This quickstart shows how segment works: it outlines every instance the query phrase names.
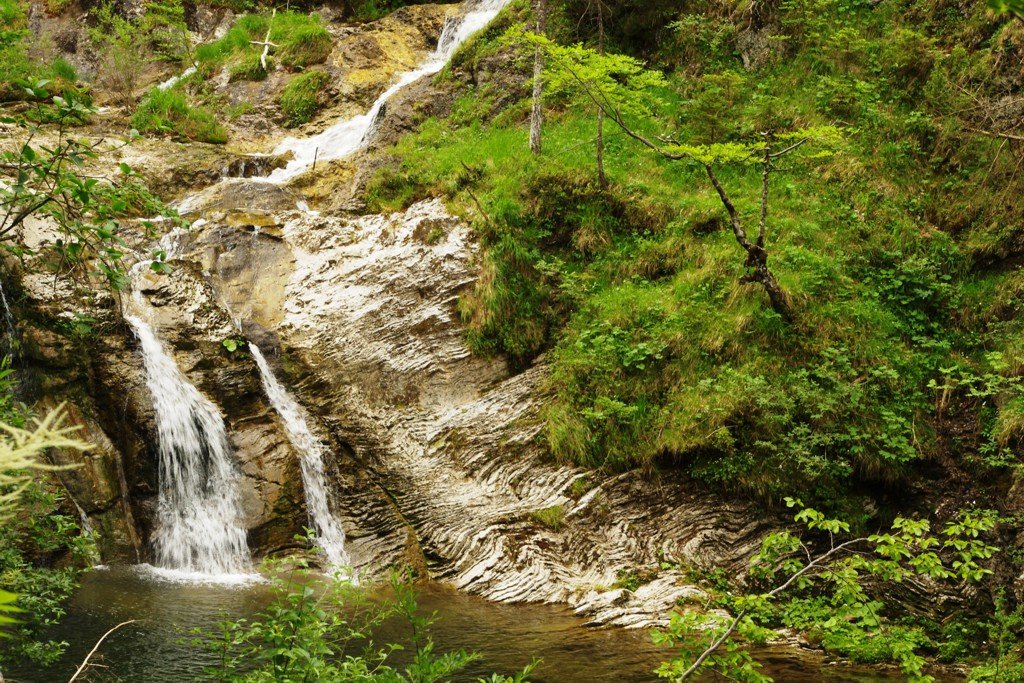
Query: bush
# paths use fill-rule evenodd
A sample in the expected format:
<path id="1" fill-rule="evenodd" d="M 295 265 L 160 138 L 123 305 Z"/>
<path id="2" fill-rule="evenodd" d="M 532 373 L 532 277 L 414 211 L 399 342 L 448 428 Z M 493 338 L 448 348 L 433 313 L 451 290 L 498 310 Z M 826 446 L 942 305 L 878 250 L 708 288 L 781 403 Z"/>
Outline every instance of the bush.
<path id="1" fill-rule="evenodd" d="M 244 80 L 251 81 L 261 81 L 267 79 L 267 71 L 264 69 L 260 58 L 262 54 L 255 52 L 244 54 L 238 61 L 231 65 L 229 69 L 230 81 Z M 271 61 L 268 56 L 267 62 L 269 66 Z"/>
<path id="2" fill-rule="evenodd" d="M 558 531 L 563 528 L 565 521 L 565 510 L 563 505 L 555 505 L 553 506 L 537 510 L 530 513 L 530 518 L 545 527 L 554 531 Z"/>
<path id="3" fill-rule="evenodd" d="M 96 8 L 93 13 L 97 22 L 96 26 L 89 30 L 90 38 L 96 47 L 101 59 L 97 75 L 97 82 L 114 95 L 119 105 L 128 108 L 135 104 L 139 77 L 146 62 L 146 36 L 135 24 L 120 15 L 113 4 L 105 4 Z"/>
<path id="4" fill-rule="evenodd" d="M 160 90 L 152 89 L 140 104 L 132 119 L 132 124 L 140 133 L 171 134 L 197 141 L 223 144 L 227 139 L 227 132 L 209 111 L 201 107 L 192 107 L 183 93 L 175 89 Z"/>
<path id="5" fill-rule="evenodd" d="M 293 78 L 284 89 L 279 98 L 279 102 L 282 112 L 286 118 L 288 126 L 297 126 L 310 120 L 324 103 L 323 91 L 330 81 L 330 76 L 322 70 L 311 70 Z"/>
<path id="6" fill-rule="evenodd" d="M 277 55 L 283 64 L 299 68 L 322 63 L 326 60 L 333 48 L 333 43 L 329 32 L 320 24 L 313 25 L 301 25 L 281 36 L 281 48 L 277 51 Z M 273 40 L 274 30 L 271 34 Z"/>

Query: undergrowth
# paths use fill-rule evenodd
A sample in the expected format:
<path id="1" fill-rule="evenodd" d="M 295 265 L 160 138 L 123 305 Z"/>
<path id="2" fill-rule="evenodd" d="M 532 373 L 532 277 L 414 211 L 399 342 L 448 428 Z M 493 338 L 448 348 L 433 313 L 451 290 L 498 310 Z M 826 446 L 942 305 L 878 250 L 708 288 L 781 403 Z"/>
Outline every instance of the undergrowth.
<path id="1" fill-rule="evenodd" d="M 797 321 L 789 325 L 773 312 L 759 286 L 739 283 L 744 261 L 718 197 L 699 166 L 666 160 L 645 150 L 606 121 L 605 153 L 610 189 L 601 191 L 593 169 L 595 121 L 582 95 L 563 94 L 547 100 L 543 155 L 533 157 L 526 146 L 530 55 L 514 53 L 492 30 L 459 52 L 464 65 L 497 56 L 520 67 L 507 83 L 466 87 L 448 117 L 428 119 L 389 151 L 402 161 L 379 172 L 365 191 L 370 210 L 397 209 L 425 196 L 439 195 L 475 224 L 483 246 L 478 283 L 459 303 L 471 350 L 505 355 L 516 369 L 546 353 L 553 399 L 544 412 L 544 438 L 555 458 L 604 469 L 679 467 L 716 488 L 772 498 L 797 489 L 838 507 L 866 489 L 878 497 L 899 490 L 918 465 L 943 449 L 937 424 L 960 409 L 980 411 L 987 427 L 974 437 L 971 464 L 983 477 L 1013 463 L 1024 413 L 1012 382 L 979 394 L 965 381 L 944 382 L 950 374 L 1008 377 L 1021 365 L 1017 296 L 1024 283 L 997 264 L 1024 246 L 1020 204 L 1000 202 L 1018 184 L 1019 156 L 991 137 L 964 133 L 965 90 L 976 98 L 1000 91 L 1009 77 L 985 65 L 1024 46 L 1018 26 L 990 21 L 981 6 L 950 27 L 938 8 L 910 0 L 884 7 L 854 0 L 790 0 L 775 11 L 788 37 L 749 72 L 741 68 L 733 27 L 710 1 L 673 18 L 672 37 L 651 60 L 672 69 L 667 87 L 651 94 L 656 116 L 629 122 L 643 134 L 700 142 L 742 140 L 765 129 L 781 130 L 842 121 L 846 141 L 836 156 L 781 167 L 770 185 L 769 243 L 772 270 L 796 304 Z M 748 221 L 755 221 L 761 180 L 757 167 L 724 167 L 718 175 Z M 580 39 L 563 17 L 552 18 L 563 42 Z M 457 80 L 459 63 L 441 77 Z M 621 32 L 608 38 L 630 44 Z"/>

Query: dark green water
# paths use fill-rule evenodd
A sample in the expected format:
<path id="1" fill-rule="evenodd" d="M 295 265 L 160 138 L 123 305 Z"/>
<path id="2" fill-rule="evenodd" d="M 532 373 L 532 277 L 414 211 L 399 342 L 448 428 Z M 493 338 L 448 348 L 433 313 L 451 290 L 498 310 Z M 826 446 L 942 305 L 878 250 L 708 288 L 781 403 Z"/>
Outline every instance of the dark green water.
<path id="1" fill-rule="evenodd" d="M 127 567 L 90 572 L 69 607 L 69 615 L 53 635 L 72 644 L 60 664 L 47 671 L 9 671 L 6 680 L 39 683 L 65 682 L 97 639 L 114 624 L 131 619 L 139 620 L 110 636 L 102 647 L 99 664 L 85 680 L 166 683 L 193 682 L 210 661 L 207 654 L 187 642 L 189 628 L 210 626 L 227 615 L 234 618 L 255 614 L 271 600 L 266 584 L 230 585 L 173 583 Z M 438 616 L 432 632 L 440 651 L 462 648 L 479 652 L 482 656 L 457 681 L 472 681 L 491 672 L 511 673 L 522 668 L 535 656 L 544 660 L 531 679 L 538 683 L 659 681 L 651 672 L 669 653 L 654 646 L 646 632 L 584 627 L 583 622 L 566 609 L 542 605 L 501 605 L 463 594 L 433 583 L 421 586 L 419 600 L 422 611 Z M 784 650 L 759 653 L 768 671 L 781 683 L 841 682 L 888 683 L 901 679 L 874 671 L 822 666 L 817 660 Z M 407 637 L 405 624 L 390 623 L 375 633 L 377 642 L 403 642 Z"/>

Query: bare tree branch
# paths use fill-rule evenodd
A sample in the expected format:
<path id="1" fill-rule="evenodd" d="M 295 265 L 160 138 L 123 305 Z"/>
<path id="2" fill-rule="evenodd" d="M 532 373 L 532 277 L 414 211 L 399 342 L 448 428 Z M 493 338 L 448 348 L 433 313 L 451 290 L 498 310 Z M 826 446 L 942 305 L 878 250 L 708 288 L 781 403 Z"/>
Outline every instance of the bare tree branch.
<path id="1" fill-rule="evenodd" d="M 90 659 L 96 652 L 105 639 L 114 632 L 124 626 L 135 622 L 137 620 L 129 620 L 121 623 L 114 626 L 101 636 L 92 649 L 86 656 L 72 677 L 69 679 L 68 683 L 73 683 L 88 665 Z"/>

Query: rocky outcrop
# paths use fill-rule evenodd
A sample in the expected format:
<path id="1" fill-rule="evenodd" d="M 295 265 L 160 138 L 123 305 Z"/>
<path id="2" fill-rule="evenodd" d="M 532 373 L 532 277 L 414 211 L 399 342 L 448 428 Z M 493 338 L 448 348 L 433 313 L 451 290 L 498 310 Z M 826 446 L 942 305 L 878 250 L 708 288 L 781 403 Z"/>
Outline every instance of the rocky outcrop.
<path id="1" fill-rule="evenodd" d="M 541 364 L 513 377 L 501 360 L 475 357 L 467 350 L 455 309 L 456 296 L 475 280 L 475 243 L 468 227 L 447 213 L 438 201 L 429 201 L 396 215 L 352 218 L 293 212 L 279 216 L 279 233 L 268 235 L 212 222 L 202 227 L 187 250 L 188 258 L 200 261 L 233 314 L 249 322 L 246 331 L 280 343 L 280 369 L 339 453 L 334 469 L 335 490 L 354 564 L 365 573 L 410 557 L 432 576 L 498 601 L 565 601 L 596 622 L 643 626 L 658 621 L 678 600 L 693 591 L 677 572 L 657 570 L 666 557 L 704 566 L 735 566 L 752 550 L 765 526 L 748 511 L 695 491 L 692 486 L 668 477 L 653 483 L 634 473 L 605 478 L 548 462 L 537 439 L 545 369 Z M 645 575 L 649 582 L 632 590 L 612 587 L 631 574 Z M 252 292 L 278 292 L 276 297 L 253 296 Z"/>
<path id="2" fill-rule="evenodd" d="M 112 297 L 105 308 L 84 299 L 65 281 L 43 273 L 25 273 L 16 299 L 19 310 L 32 312 L 21 323 L 24 353 L 18 363 L 24 397 L 42 410 L 65 402 L 70 420 L 96 448 L 87 452 L 54 452 L 53 464 L 74 466 L 57 473 L 66 490 L 98 531 L 104 560 L 141 562 L 148 559 L 158 484 L 156 433 L 152 401 L 135 339 L 124 324 Z M 266 404 L 257 368 L 246 354 L 230 354 L 220 342 L 237 332 L 201 274 L 190 264 L 178 263 L 170 276 L 148 278 L 141 290 L 155 329 L 191 381 L 217 404 L 226 421 L 242 477 L 241 497 L 251 547 L 259 554 L 294 546 L 294 537 L 307 524 L 297 460 L 277 416 Z M 69 333 L 75 310 L 95 313 L 80 332 Z"/>

